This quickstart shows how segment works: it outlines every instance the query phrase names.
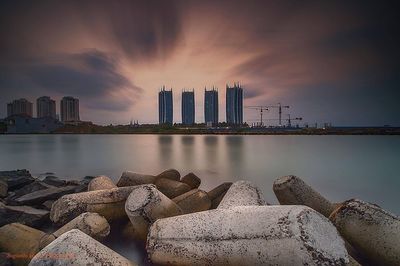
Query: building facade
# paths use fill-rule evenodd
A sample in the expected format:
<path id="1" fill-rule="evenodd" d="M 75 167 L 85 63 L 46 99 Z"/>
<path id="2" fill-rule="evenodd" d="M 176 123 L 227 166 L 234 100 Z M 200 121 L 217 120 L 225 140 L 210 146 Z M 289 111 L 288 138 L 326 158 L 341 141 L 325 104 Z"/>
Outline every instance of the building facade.
<path id="1" fill-rule="evenodd" d="M 66 122 L 75 122 L 80 121 L 79 108 L 79 99 L 68 96 L 64 97 L 63 97 L 60 103 L 60 107 L 61 121 L 65 123 Z"/>
<path id="2" fill-rule="evenodd" d="M 173 124 L 173 102 L 172 89 L 169 91 L 165 90 L 165 89 L 164 85 L 161 90 L 159 92 L 159 124 Z"/>
<path id="3" fill-rule="evenodd" d="M 182 118 L 182 124 L 187 125 L 193 125 L 195 122 L 195 99 L 194 90 L 192 91 L 183 91 L 182 94 L 182 104 L 181 108 Z"/>
<path id="4" fill-rule="evenodd" d="M 218 108 L 218 91 L 214 86 L 213 89 L 209 91 L 208 92 L 205 88 L 204 101 L 204 110 L 205 124 L 207 125 L 211 125 L 215 126 L 218 125 L 218 120 L 219 115 Z"/>
<path id="5" fill-rule="evenodd" d="M 228 124 L 233 125 L 241 125 L 243 122 L 243 90 L 240 84 L 235 82 L 233 87 L 231 87 L 227 85 L 226 88 L 226 119 Z"/>
<path id="6" fill-rule="evenodd" d="M 13 102 L 7 104 L 7 116 L 22 115 L 24 115 L 32 117 L 33 115 L 33 104 L 27 100 L 23 98 L 22 98 L 12 101 Z"/>
<path id="7" fill-rule="evenodd" d="M 37 118 L 50 117 L 56 119 L 56 102 L 49 97 L 47 96 L 42 96 L 37 99 L 37 106 L 36 104 L 37 110 Z"/>

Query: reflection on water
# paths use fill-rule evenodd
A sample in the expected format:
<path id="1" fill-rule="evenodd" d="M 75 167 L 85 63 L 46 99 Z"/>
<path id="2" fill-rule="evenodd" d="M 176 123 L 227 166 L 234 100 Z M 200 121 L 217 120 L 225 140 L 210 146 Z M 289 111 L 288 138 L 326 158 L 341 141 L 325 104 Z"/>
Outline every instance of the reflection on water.
<path id="1" fill-rule="evenodd" d="M 53 172 L 61 177 L 74 179 L 89 175 L 107 175 L 116 180 L 126 170 L 152 174 L 157 174 L 168 168 L 176 168 L 184 175 L 191 171 L 203 178 L 202 187 L 207 190 L 225 181 L 234 181 L 242 178 L 250 180 L 262 188 L 268 201 L 272 203 L 276 202 L 272 189 L 272 182 L 279 176 L 293 174 L 300 176 L 333 201 L 339 201 L 354 197 L 361 198 L 378 204 L 399 214 L 400 210 L 400 197 L 398 193 L 400 186 L 400 165 L 399 160 L 400 140 L 399 136 L 234 136 L 212 135 L 1 135 L 0 139 L 0 170 L 6 170 L 26 168 L 36 175 L 46 172 Z"/>

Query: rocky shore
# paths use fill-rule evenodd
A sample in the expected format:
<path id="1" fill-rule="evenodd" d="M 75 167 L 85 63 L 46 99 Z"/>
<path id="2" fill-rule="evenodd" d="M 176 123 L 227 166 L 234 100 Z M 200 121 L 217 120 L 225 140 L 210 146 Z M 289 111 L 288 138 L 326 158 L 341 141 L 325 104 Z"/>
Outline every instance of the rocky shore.
<path id="1" fill-rule="evenodd" d="M 247 180 L 223 183 L 208 192 L 201 189 L 201 179 L 193 173 L 182 176 L 176 169 L 169 169 L 157 175 L 124 172 L 115 184 L 108 176 L 86 177 L 80 180 L 68 181 L 49 175 L 43 178 L 35 178 L 26 170 L 0 171 L 0 265 L 135 265 L 139 264 L 154 265 L 400 265 L 400 218 L 373 204 L 357 199 L 352 199 L 339 203 L 331 202 L 297 176 L 282 176 L 274 182 L 273 189 L 280 205 L 271 205 L 265 201 L 260 189 Z M 119 254 L 107 245 L 107 238 L 118 238 L 122 244 L 134 242 L 144 247 L 147 257 L 146 261 L 133 261 Z"/>

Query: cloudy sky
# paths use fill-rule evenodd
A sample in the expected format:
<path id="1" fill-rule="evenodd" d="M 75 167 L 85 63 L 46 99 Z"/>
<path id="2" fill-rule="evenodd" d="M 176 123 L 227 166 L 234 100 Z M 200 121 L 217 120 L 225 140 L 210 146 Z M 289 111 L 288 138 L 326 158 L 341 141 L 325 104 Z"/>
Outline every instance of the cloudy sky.
<path id="1" fill-rule="evenodd" d="M 245 105 L 268 105 L 280 102 L 289 105 L 292 117 L 300 116 L 310 124 L 328 122 L 338 125 L 400 125 L 400 86 L 398 8 L 389 1 L 237 1 L 171 1 L 167 0 L 125 1 L 121 0 L 109 1 L 0 1 L 0 117 L 6 116 L 6 103 L 16 98 L 24 97 L 34 102 L 38 96 L 47 95 L 57 100 L 57 107 L 62 96 L 69 95 L 80 98 L 81 119 L 103 124 L 128 123 L 131 119 L 153 123 L 158 120 L 157 93 L 162 84 L 174 89 L 174 120 L 180 121 L 180 94 L 183 88 L 195 88 L 197 122 L 203 121 L 204 87 L 218 86 L 219 90 L 220 120 L 225 120 L 225 84 L 240 81 L 245 89 Z M 255 111 L 246 109 L 245 120 L 251 121 L 259 117 Z M 277 110 L 272 110 L 265 116 L 271 120 L 277 116 Z"/>

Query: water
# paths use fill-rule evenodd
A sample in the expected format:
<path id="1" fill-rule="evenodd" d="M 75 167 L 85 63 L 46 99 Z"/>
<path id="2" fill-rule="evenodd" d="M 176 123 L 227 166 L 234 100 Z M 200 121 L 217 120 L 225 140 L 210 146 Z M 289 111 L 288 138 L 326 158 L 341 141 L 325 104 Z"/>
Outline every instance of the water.
<path id="1" fill-rule="evenodd" d="M 332 201 L 340 201 L 356 197 L 375 203 L 395 213 L 400 215 L 400 137 L 396 136 L 248 136 L 196 135 L 1 135 L 0 140 L 0 170 L 27 169 L 34 175 L 50 172 L 67 179 L 77 179 L 87 175 L 107 175 L 116 180 L 125 169 L 143 173 L 156 174 L 168 168 L 177 168 L 183 175 L 191 171 L 203 179 L 202 188 L 207 190 L 225 181 L 233 181 L 241 179 L 247 179 L 253 182 L 263 190 L 266 200 L 272 203 L 277 202 L 272 191 L 272 183 L 277 177 L 291 174 L 298 175 Z"/>
<path id="2" fill-rule="evenodd" d="M 86 175 L 108 175 L 116 181 L 123 171 L 130 170 L 143 173 L 156 174 L 168 168 L 177 168 L 183 175 L 192 171 L 202 178 L 202 188 L 208 190 L 225 181 L 233 181 L 247 178 L 263 190 L 266 200 L 271 203 L 277 203 L 272 190 L 273 181 L 280 176 L 292 174 L 298 175 L 329 199 L 339 202 L 351 198 L 358 198 L 375 203 L 395 213 L 400 215 L 400 137 L 396 136 L 239 136 L 195 135 L 14 135 L 0 135 L 0 170 L 28 169 L 36 176 L 46 172 L 52 172 L 65 179 L 78 179 Z M 119 253 L 143 265 L 147 264 L 143 249 L 130 242 L 123 243 L 118 239 L 105 243 Z"/>

